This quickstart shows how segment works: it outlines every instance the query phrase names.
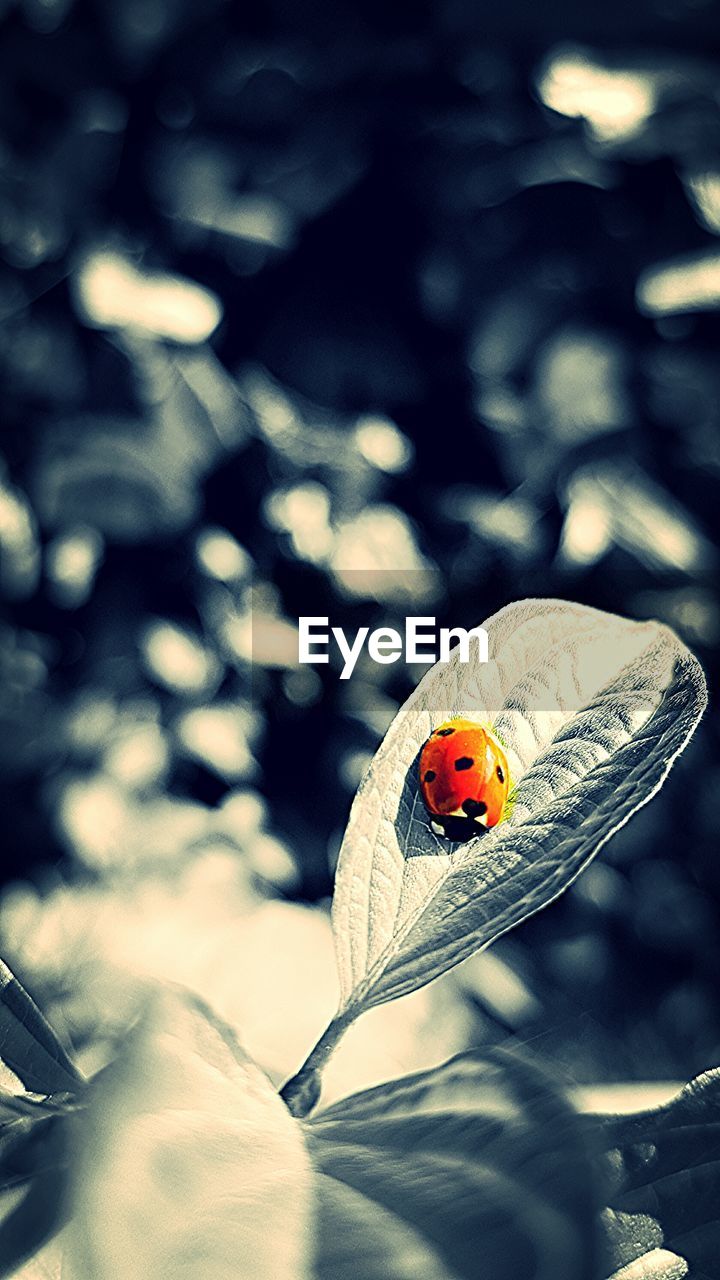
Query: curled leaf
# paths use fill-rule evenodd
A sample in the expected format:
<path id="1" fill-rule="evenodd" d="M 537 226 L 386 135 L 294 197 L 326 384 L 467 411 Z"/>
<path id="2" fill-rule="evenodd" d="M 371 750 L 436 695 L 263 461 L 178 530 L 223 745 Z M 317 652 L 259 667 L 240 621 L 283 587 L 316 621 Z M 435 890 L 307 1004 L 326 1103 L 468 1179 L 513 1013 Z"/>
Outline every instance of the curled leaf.
<path id="1" fill-rule="evenodd" d="M 720 1068 L 698 1077 L 665 1106 L 637 1114 L 599 1120 L 614 1177 L 609 1206 L 603 1218 L 613 1280 L 677 1280 L 687 1274 L 702 1280 L 718 1280 L 720 1271 Z"/>
<path id="2" fill-rule="evenodd" d="M 525 600 L 504 608 L 484 624 L 489 640 L 489 663 L 461 664 L 456 651 L 449 663 L 433 666 L 400 712 L 375 757 L 356 797 L 339 859 L 333 913 L 342 995 L 339 1021 L 348 1021 L 363 1009 L 404 994 L 428 982 L 557 897 L 618 828 L 655 793 L 695 728 L 706 702 L 704 677 L 697 661 L 668 628 L 655 622 L 639 623 L 561 600 Z M 434 725 L 458 715 L 491 725 L 504 746 L 511 768 L 513 803 L 509 816 L 493 830 L 460 846 L 433 835 L 418 789 L 417 756 Z"/>
<path id="3" fill-rule="evenodd" d="M 685 1260 L 664 1249 L 656 1248 L 645 1254 L 613 1273 L 609 1280 L 681 1280 L 688 1275 L 688 1267 Z"/>

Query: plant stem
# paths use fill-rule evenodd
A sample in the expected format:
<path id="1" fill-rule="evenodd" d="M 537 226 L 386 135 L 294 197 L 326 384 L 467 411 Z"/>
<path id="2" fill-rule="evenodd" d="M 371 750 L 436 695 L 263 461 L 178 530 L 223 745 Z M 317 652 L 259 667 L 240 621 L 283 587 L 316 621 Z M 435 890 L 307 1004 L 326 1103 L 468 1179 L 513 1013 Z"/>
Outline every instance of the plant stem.
<path id="1" fill-rule="evenodd" d="M 309 1054 L 299 1071 L 287 1081 L 279 1093 L 293 1116 L 303 1117 L 313 1109 L 320 1095 L 320 1074 L 344 1032 L 354 1019 L 355 1015 L 346 1012 L 338 1015 L 333 1019 Z"/>

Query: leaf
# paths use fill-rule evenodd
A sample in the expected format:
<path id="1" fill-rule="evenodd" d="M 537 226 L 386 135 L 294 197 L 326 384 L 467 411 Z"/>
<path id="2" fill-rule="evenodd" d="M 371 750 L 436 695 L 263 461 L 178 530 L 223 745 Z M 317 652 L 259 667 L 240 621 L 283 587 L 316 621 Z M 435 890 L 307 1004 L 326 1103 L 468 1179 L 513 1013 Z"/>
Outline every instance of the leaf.
<path id="1" fill-rule="evenodd" d="M 76 1280 L 145 1280 L 166 1277 L 176 1280 L 301 1280 L 308 1275 L 308 1227 L 312 1178 L 301 1130 L 261 1072 L 241 1052 L 230 1032 L 190 997 L 170 990 L 158 994 L 118 1060 L 99 1077 L 88 1111 L 79 1118 L 77 1152 L 79 1167 L 74 1189 L 74 1217 L 68 1228 L 67 1254 Z"/>
<path id="2" fill-rule="evenodd" d="M 65 1222 L 69 1151 L 69 1129 L 67 1116 L 50 1115 L 37 1119 L 29 1116 L 17 1117 L 0 1125 L 0 1277 L 13 1276 L 19 1266 L 56 1234 Z"/>
<path id="3" fill-rule="evenodd" d="M 336 1027 L 363 1010 L 422 986 L 560 895 L 607 840 L 657 790 L 695 728 L 707 699 L 701 666 L 667 627 L 657 623 L 637 623 L 564 601 L 526 600 L 506 607 L 484 624 L 488 633 L 490 661 L 485 665 L 451 662 L 433 667 L 401 710 L 365 776 L 353 806 L 338 865 L 333 916 L 343 1001 Z M 432 834 L 417 785 L 417 755 L 434 725 L 457 714 L 491 724 L 503 742 L 510 763 L 515 803 L 509 817 L 493 830 L 459 846 Z"/>
<path id="4" fill-rule="evenodd" d="M 31 998 L 9 968 L 0 960 L 0 1063 L 13 1074 L 8 1081 L 7 1070 L 0 1078 L 1 1084 L 43 1095 L 75 1092 L 83 1082 L 83 1078 L 68 1056 L 57 1036 Z"/>
<path id="5" fill-rule="evenodd" d="M 489 1280 L 541 1280 L 587 1280 L 596 1275 L 596 1186 L 583 1123 L 540 1072 L 515 1054 L 495 1052 L 485 1056 L 466 1054 L 438 1068 L 354 1095 L 318 1114 L 304 1126 L 317 1176 L 318 1241 L 315 1274 L 319 1280 L 475 1280 L 481 1275 Z"/>
<path id="6" fill-rule="evenodd" d="M 82 1092 L 85 1083 L 52 1028 L 11 970 L 0 960 L 0 1277 L 16 1274 L 17 1268 L 58 1231 L 66 1218 L 66 1191 L 69 1156 L 69 1131 L 68 1112 Z"/>
<path id="7" fill-rule="evenodd" d="M 688 1273 L 696 1280 L 720 1280 L 720 1068 L 699 1077 L 663 1107 L 634 1115 L 598 1120 L 608 1149 L 614 1184 L 604 1222 L 613 1280 L 673 1280 Z"/>
<path id="8" fill-rule="evenodd" d="M 687 1264 L 684 1260 L 664 1249 L 656 1248 L 613 1273 L 609 1280 L 681 1280 L 689 1274 Z"/>

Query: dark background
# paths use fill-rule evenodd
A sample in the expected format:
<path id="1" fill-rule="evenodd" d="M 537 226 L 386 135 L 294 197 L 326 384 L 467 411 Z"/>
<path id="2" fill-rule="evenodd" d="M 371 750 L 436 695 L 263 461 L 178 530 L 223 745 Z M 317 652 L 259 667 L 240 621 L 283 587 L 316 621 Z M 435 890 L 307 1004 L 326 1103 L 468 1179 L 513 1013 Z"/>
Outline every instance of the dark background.
<path id="1" fill-rule="evenodd" d="M 415 589 L 426 561 L 443 587 L 428 609 L 443 623 L 474 625 L 511 599 L 550 594 L 673 625 L 717 681 L 718 299 L 697 300 L 688 274 L 667 314 L 656 314 L 636 288 L 644 273 L 679 257 L 704 262 L 720 232 L 719 65 L 710 56 L 718 15 L 710 4 L 347 4 L 298 6 L 30 0 L 5 6 L 0 31 L 0 309 L 3 404 L 0 584 L 6 608 L 0 636 L 0 756 L 4 878 L 83 882 L 101 874 L 91 835 L 81 847 L 68 812 L 87 781 L 115 788 L 146 842 L 160 803 L 193 801 L 214 813 L 235 793 L 265 801 L 264 829 L 291 855 L 293 873 L 265 872 L 275 891 L 305 902 L 331 894 L 333 860 L 361 767 L 411 683 L 405 671 L 370 666 L 345 687 L 332 669 L 304 682 L 282 667 L 254 671 L 232 628 L 249 618 L 249 579 L 278 619 L 323 612 L 350 630 L 426 609 Z M 687 1076 L 720 1060 L 720 875 L 716 858 L 718 734 L 710 714 L 659 797 L 608 845 L 600 864 L 562 901 L 517 932 L 500 950 L 538 998 L 538 1022 L 518 1029 L 477 1002 L 479 1038 L 518 1032 L 581 1078 Z M 83 271 L 110 249 L 150 276 L 168 272 L 213 291 L 223 314 L 206 343 L 187 344 L 146 328 L 107 323 L 82 293 Z M 634 126 L 603 129 L 547 105 L 542 74 L 565 61 L 655 95 Z M 332 564 L 337 537 L 378 503 L 390 514 L 381 563 L 411 568 L 405 588 L 380 601 L 348 595 Z M 234 715 L 251 760 L 188 746 L 187 716 L 210 706 Z M 159 619 L 172 623 L 198 657 L 201 673 L 178 684 L 164 649 L 148 659 L 148 635 Z M 197 547 L 219 527 L 249 556 L 230 582 L 205 568 Z M 364 455 L 356 427 L 371 417 L 394 458 L 387 470 Z M 112 746 L 139 734 L 156 755 L 131 778 Z M 325 550 L 292 540 L 318 520 Z M 273 429 L 270 394 L 280 395 L 282 429 Z M 692 193 L 715 175 L 702 208 Z M 286 518 L 288 491 L 300 502 Z"/>

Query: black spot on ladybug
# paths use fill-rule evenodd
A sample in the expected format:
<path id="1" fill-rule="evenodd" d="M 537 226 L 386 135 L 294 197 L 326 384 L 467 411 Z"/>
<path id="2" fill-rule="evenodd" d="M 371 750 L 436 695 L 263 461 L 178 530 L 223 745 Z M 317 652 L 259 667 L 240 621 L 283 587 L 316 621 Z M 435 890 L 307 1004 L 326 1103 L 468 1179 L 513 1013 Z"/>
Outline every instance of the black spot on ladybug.
<path id="1" fill-rule="evenodd" d="M 454 766 L 456 771 L 464 771 L 473 767 L 474 763 L 474 759 L 466 755 L 455 760 Z"/>
<path id="2" fill-rule="evenodd" d="M 499 764 L 496 769 L 496 773 L 499 781 L 503 783 L 505 779 L 504 774 L 502 768 Z"/>
<path id="3" fill-rule="evenodd" d="M 456 731 L 451 727 L 446 727 L 436 731 L 436 736 L 443 736 L 443 737 L 452 735 Z"/>
<path id="4" fill-rule="evenodd" d="M 462 804 L 463 811 L 470 817 L 483 816 L 487 811 L 487 806 L 484 802 L 471 799 L 467 799 Z"/>
<path id="5" fill-rule="evenodd" d="M 430 783 L 435 780 L 436 774 L 433 770 L 429 770 L 424 774 L 424 779 L 425 783 Z"/>

